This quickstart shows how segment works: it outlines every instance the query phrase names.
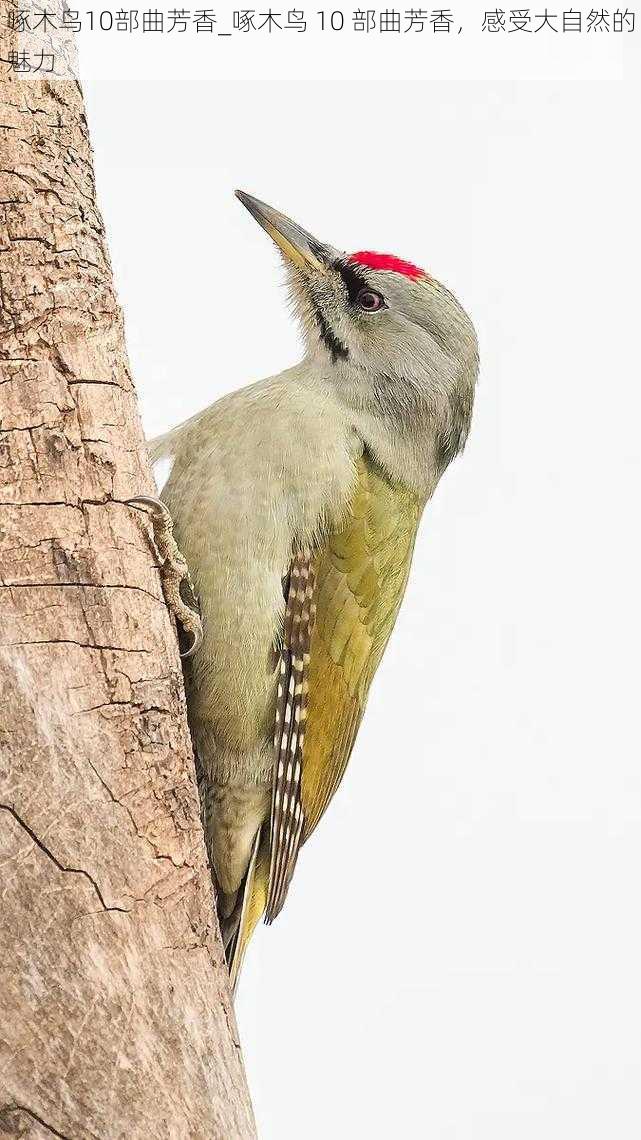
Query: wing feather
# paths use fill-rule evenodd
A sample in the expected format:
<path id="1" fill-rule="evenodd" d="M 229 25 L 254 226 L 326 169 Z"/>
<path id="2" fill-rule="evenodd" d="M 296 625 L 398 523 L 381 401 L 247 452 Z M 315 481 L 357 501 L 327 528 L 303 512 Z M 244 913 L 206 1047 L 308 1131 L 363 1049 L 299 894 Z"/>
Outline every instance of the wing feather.
<path id="1" fill-rule="evenodd" d="M 316 610 L 314 599 L 315 568 L 311 552 L 307 550 L 296 553 L 291 567 L 284 625 L 277 696 L 276 724 L 274 740 L 274 773 L 270 830 L 270 865 L 266 915 L 266 921 L 272 922 L 282 907 L 295 865 L 303 827 L 303 812 L 301 800 L 301 781 L 307 701 L 310 645 Z"/>
<path id="2" fill-rule="evenodd" d="M 270 839 L 270 867 L 265 921 L 271 922 L 282 907 L 296 863 L 299 847 L 313 830 L 342 779 L 363 714 L 370 685 L 396 619 L 407 580 L 421 508 L 417 497 L 406 489 L 392 484 L 367 456 L 359 461 L 357 485 L 344 526 L 329 535 L 322 550 L 314 555 L 305 550 L 295 555 L 291 566 L 281 656 L 274 743 L 275 757 Z"/>
<path id="3" fill-rule="evenodd" d="M 408 489 L 393 485 L 366 455 L 359 462 L 356 489 L 342 528 L 328 535 L 322 549 L 313 554 L 307 549 L 295 554 L 290 570 L 280 660 L 274 736 L 274 774 L 270 823 L 256 839 L 245 884 L 238 931 L 230 948 L 230 972 L 235 986 L 245 950 L 260 914 L 270 923 L 283 906 L 301 844 L 311 834 L 341 782 L 362 718 L 370 686 L 394 625 L 406 585 L 422 504 Z"/>
<path id="4" fill-rule="evenodd" d="M 367 456 L 359 463 L 358 482 L 349 516 L 340 532 L 332 534 L 317 561 L 317 617 L 310 645 L 309 698 L 307 730 L 302 767 L 302 803 L 305 818 L 303 840 L 311 834 L 339 785 L 348 762 L 365 707 L 370 685 L 392 631 L 406 586 L 421 509 L 419 498 L 406 488 L 391 484 L 384 474 Z"/>

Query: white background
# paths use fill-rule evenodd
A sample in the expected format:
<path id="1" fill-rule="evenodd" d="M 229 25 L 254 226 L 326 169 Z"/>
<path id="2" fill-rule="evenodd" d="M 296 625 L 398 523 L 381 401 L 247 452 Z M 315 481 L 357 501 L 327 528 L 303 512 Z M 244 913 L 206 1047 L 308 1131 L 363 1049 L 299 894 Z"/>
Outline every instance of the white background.
<path id="1" fill-rule="evenodd" d="M 146 428 L 155 434 L 233 388 L 287 366 L 297 358 L 297 336 L 287 314 L 276 250 L 231 193 L 238 185 L 283 209 L 339 248 L 376 248 L 414 259 L 457 291 L 480 330 L 482 369 L 473 429 L 466 453 L 446 474 L 425 516 L 405 606 L 377 680 L 348 774 L 315 838 L 302 854 L 285 911 L 273 927 L 258 929 L 241 982 L 237 1011 L 262 1140 L 425 1138 L 442 1140 L 637 1140 L 641 1133 L 641 777 L 639 761 L 639 280 L 639 87 L 630 83 L 335 84 L 91 84 L 86 91 L 100 193 Z"/>

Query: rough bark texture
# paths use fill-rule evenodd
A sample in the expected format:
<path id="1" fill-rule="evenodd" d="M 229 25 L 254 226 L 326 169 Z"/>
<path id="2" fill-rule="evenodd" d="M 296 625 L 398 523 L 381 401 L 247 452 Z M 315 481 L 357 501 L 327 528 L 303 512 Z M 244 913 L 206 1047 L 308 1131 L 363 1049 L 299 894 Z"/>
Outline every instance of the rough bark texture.
<path id="1" fill-rule="evenodd" d="M 177 645 L 164 603 L 147 518 L 123 500 L 153 490 L 124 344 L 121 314 L 115 301 L 102 221 L 96 207 L 91 155 L 80 90 L 75 83 L 20 81 L 0 62 L 0 364 L 0 622 L 1 747 L 0 770 L 0 1136 L 248 1138 L 255 1134 L 215 916 L 199 818 Z"/>

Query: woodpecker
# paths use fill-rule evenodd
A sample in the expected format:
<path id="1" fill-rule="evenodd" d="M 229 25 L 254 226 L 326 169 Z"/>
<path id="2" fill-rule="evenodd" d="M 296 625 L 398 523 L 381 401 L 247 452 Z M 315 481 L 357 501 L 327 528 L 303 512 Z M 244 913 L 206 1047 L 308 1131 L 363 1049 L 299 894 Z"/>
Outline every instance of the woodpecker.
<path id="1" fill-rule="evenodd" d="M 374 678 L 402 603 L 421 515 L 447 465 L 462 449 L 468 436 L 478 367 L 477 339 L 471 320 L 451 292 L 417 265 L 395 256 L 367 251 L 346 254 L 319 240 L 276 209 L 239 190 L 237 198 L 277 244 L 286 266 L 292 301 L 303 332 L 305 355 L 299 364 L 224 397 L 150 444 L 151 458 L 170 469 L 160 500 L 135 500 L 153 511 L 168 600 L 195 637 L 185 669 L 188 713 L 197 761 L 205 833 L 231 978 L 234 987 L 247 945 L 261 915 L 271 923 L 283 906 L 302 844 L 310 837 L 343 778 Z M 179 592 L 188 565 L 203 627 Z"/>

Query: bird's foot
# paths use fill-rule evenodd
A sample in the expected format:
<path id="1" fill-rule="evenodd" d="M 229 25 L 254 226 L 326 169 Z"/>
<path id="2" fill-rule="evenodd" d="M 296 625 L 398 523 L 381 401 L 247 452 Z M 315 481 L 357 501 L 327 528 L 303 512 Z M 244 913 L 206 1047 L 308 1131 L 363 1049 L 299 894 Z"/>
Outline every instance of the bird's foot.
<path id="1" fill-rule="evenodd" d="M 203 636 L 202 624 L 198 608 L 198 603 L 191 580 L 187 563 L 179 548 L 173 535 L 173 521 L 167 507 L 160 499 L 143 495 L 127 500 L 128 504 L 141 507 L 148 510 L 151 516 L 155 544 L 163 560 L 160 570 L 164 596 L 169 610 L 183 629 L 192 636 L 192 642 L 187 651 L 180 655 L 184 658 L 191 657 L 201 644 Z M 190 602 L 185 601 L 182 591 L 190 595 Z"/>

